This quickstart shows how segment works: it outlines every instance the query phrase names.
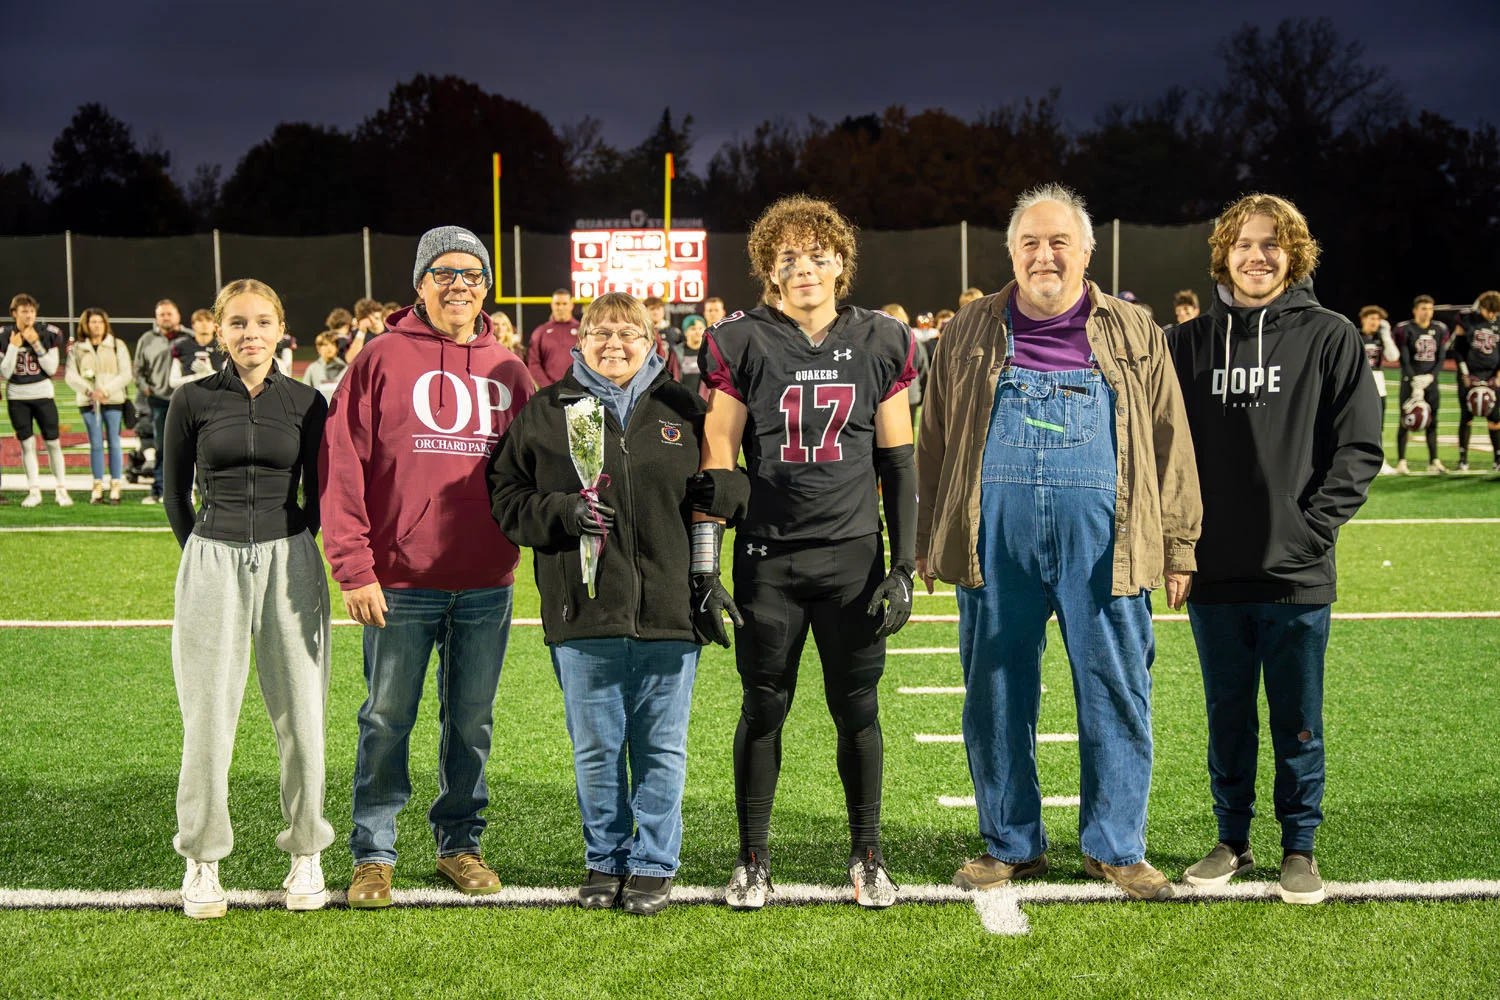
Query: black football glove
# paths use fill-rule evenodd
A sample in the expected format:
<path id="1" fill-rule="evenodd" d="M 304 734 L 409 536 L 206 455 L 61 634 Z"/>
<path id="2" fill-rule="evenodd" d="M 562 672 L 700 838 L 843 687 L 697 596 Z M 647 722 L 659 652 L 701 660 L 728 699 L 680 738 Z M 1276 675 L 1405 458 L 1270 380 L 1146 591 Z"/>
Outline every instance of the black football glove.
<path id="1" fill-rule="evenodd" d="M 898 632 L 907 622 L 911 614 L 914 590 L 911 575 L 902 569 L 893 569 L 875 590 L 866 612 L 872 617 L 884 615 L 883 621 L 875 633 L 878 639 Z"/>
<path id="2" fill-rule="evenodd" d="M 691 529 L 691 617 L 696 632 L 704 638 L 728 649 L 730 642 L 722 622 L 722 613 L 727 611 L 736 627 L 743 627 L 742 615 L 719 578 L 720 558 L 724 524 L 706 521 L 694 523 Z"/>
<path id="3" fill-rule="evenodd" d="M 586 497 L 578 495 L 570 511 L 571 529 L 569 533 L 580 537 L 585 534 L 601 536 L 614 527 L 615 509 L 602 503 L 593 503 Z"/>
<path id="4" fill-rule="evenodd" d="M 730 648 L 730 641 L 723 623 L 722 614 L 727 611 L 736 629 L 744 624 L 740 611 L 716 574 L 695 574 L 692 578 L 692 617 L 695 629 L 704 637 L 726 648 Z"/>

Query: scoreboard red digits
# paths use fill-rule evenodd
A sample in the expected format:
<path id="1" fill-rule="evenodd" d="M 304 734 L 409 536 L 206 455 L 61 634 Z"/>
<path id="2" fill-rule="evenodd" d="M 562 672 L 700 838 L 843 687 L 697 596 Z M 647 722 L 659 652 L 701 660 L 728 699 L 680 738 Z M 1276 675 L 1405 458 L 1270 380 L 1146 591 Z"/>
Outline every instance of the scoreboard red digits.
<path id="1" fill-rule="evenodd" d="M 600 229 L 573 231 L 571 235 L 573 295 L 581 298 L 594 297 L 612 291 L 626 292 L 638 298 L 657 296 L 669 303 L 694 303 L 703 301 L 706 288 L 706 231 L 701 229 L 673 229 L 668 233 L 660 229 Z"/>

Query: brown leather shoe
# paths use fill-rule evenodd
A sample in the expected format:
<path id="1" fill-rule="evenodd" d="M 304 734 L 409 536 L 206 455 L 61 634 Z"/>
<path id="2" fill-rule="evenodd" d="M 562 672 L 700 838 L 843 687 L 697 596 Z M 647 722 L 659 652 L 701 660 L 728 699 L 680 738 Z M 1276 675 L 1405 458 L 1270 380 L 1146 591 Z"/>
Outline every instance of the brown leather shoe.
<path id="1" fill-rule="evenodd" d="M 1122 867 L 1111 866 L 1084 855 L 1084 872 L 1090 877 L 1109 881 L 1115 884 L 1133 899 L 1148 901 L 1163 901 L 1172 899 L 1175 893 L 1173 887 L 1159 871 L 1145 861 Z"/>
<path id="2" fill-rule="evenodd" d="M 438 857 L 437 862 L 437 872 L 451 883 L 460 891 L 468 895 L 481 895 L 499 891 L 502 887 L 498 875 L 487 865 L 478 853 L 465 853 L 449 857 Z"/>
<path id="3" fill-rule="evenodd" d="M 1017 879 L 1036 878 L 1046 874 L 1049 867 L 1045 853 L 1029 861 L 1014 863 L 1002 862 L 987 853 L 969 861 L 957 871 L 952 881 L 955 886 L 968 890 L 985 890 L 1004 886 Z"/>
<path id="4" fill-rule="evenodd" d="M 390 894 L 393 870 L 393 866 L 375 862 L 357 864 L 347 893 L 347 903 L 351 909 L 381 908 L 390 906 L 392 901 Z"/>

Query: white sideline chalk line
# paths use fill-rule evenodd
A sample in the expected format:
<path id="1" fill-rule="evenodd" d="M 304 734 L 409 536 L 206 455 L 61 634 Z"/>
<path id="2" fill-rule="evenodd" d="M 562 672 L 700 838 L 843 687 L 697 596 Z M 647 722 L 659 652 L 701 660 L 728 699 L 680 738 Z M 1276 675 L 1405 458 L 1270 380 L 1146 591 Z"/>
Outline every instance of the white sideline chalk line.
<path id="1" fill-rule="evenodd" d="M 79 525 L 0 526 L 0 534 L 21 533 L 170 533 L 172 529 L 168 526 Z M 1500 524 L 1500 517 L 1458 517 L 1454 518 L 1356 518 L 1348 522 L 1345 526 L 1373 525 L 1377 526 L 1463 524 Z M 955 597 L 957 591 L 939 590 L 929 594 L 924 591 L 917 591 L 914 597 Z"/>
<path id="2" fill-rule="evenodd" d="M 172 529 L 168 526 L 122 526 L 100 525 L 58 525 L 54 526 L 8 526 L 0 527 L 0 533 L 52 533 L 75 532 L 111 533 L 169 533 Z"/>
<path id="3" fill-rule="evenodd" d="M 949 808 L 976 808 L 976 799 L 972 796 L 937 796 L 938 805 Z M 1081 806 L 1081 796 L 1044 796 L 1042 800 L 1043 807 L 1055 807 L 1064 808 Z"/>
<path id="4" fill-rule="evenodd" d="M 170 619 L 77 620 L 19 620 L 0 620 L 0 628 L 66 629 L 71 628 L 133 628 L 170 627 L 174 622 Z M 1449 611 L 1388 612 L 1333 613 L 1333 620 L 1352 621 L 1398 620 L 1500 619 L 1500 611 Z M 886 649 L 887 655 L 957 655 L 960 651 L 958 647 L 905 647 Z M 958 622 L 958 615 L 912 615 L 909 621 L 933 623 Z M 1189 620 L 1186 614 L 1152 615 L 1153 622 L 1183 622 Z M 541 618 L 514 618 L 511 625 L 526 627 L 541 627 Z M 360 624 L 350 619 L 335 619 L 331 624 L 335 627 L 352 627 Z"/>
<path id="5" fill-rule="evenodd" d="M 942 744 L 949 743 L 960 744 L 965 742 L 964 736 L 960 734 L 935 734 L 919 733 L 913 735 L 916 743 L 929 744 Z M 1078 742 L 1079 738 L 1077 734 L 1069 733 L 1042 733 L 1036 735 L 1036 742 L 1041 743 L 1073 743 Z"/>
<path id="6" fill-rule="evenodd" d="M 950 687 L 929 686 L 931 687 L 915 686 L 913 687 L 898 687 L 896 693 L 910 695 L 962 695 L 966 693 L 966 688 L 962 686 Z M 1044 683 L 1040 688 L 1041 693 L 1048 693 L 1048 688 Z"/>
<path id="7" fill-rule="evenodd" d="M 971 893 L 950 885 L 907 883 L 898 890 L 898 901 L 907 904 L 973 903 L 985 929 L 994 935 L 1017 936 L 1030 932 L 1029 920 L 1019 907 L 1024 903 L 1047 905 L 1128 902 L 1126 895 L 1113 884 L 1092 881 L 1080 883 L 1033 882 Z M 179 891 L 158 889 L 114 891 L 0 889 L 0 909 L 178 909 L 181 904 Z M 1328 900 L 1343 902 L 1500 899 L 1500 881 L 1469 879 L 1433 882 L 1391 881 L 1324 883 Z M 576 905 L 576 889 L 507 887 L 492 895 L 469 897 L 450 889 L 394 889 L 391 894 L 394 905 L 433 908 L 525 907 L 548 908 Z M 1275 881 L 1235 883 L 1213 889 L 1174 884 L 1177 902 L 1254 902 L 1280 899 Z M 777 884 L 768 905 L 853 904 L 852 888 L 802 884 Z M 278 908 L 283 905 L 284 892 L 264 890 L 231 890 L 227 894 L 229 904 L 237 908 Z M 707 905 L 723 903 L 723 887 L 673 886 L 673 903 Z M 345 891 L 331 890 L 328 903 L 336 907 L 345 906 Z"/>

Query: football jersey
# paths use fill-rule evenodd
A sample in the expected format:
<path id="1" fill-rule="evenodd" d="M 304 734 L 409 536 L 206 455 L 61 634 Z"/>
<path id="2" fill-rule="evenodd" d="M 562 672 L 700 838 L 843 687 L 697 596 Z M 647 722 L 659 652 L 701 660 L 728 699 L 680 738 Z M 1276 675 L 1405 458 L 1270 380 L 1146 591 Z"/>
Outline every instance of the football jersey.
<path id="1" fill-rule="evenodd" d="M 51 376 L 47 375 L 40 363 L 41 356 L 54 349 L 58 351 L 60 365 L 65 352 L 66 335 L 55 325 L 38 323 L 33 326 L 39 337 L 35 346 L 23 342 L 18 349 L 16 368 L 8 381 L 17 384 L 30 384 L 48 380 Z M 0 354 L 9 346 L 11 336 L 18 332 L 14 325 L 0 327 Z"/>
<path id="2" fill-rule="evenodd" d="M 1449 343 L 1450 334 L 1447 326 L 1439 321 L 1433 321 L 1428 328 L 1420 328 L 1412 321 L 1404 321 L 1396 326 L 1393 332 L 1393 338 L 1400 354 L 1400 363 L 1403 376 L 1431 374 L 1441 370 Z"/>
<path id="3" fill-rule="evenodd" d="M 1378 370 L 1384 367 L 1383 353 L 1384 347 L 1382 334 L 1378 331 L 1373 334 L 1365 334 L 1361 329 L 1360 334 L 1367 362 L 1372 369 Z"/>
<path id="4" fill-rule="evenodd" d="M 182 336 L 173 340 L 170 348 L 172 360 L 180 362 L 184 377 L 202 374 L 194 369 L 195 361 L 206 361 L 214 372 L 221 370 L 229 363 L 229 357 L 215 339 L 206 346 L 199 345 L 193 336 Z"/>
<path id="5" fill-rule="evenodd" d="M 1500 320 L 1492 321 L 1486 320 L 1481 316 L 1476 314 L 1467 321 L 1463 332 L 1454 338 L 1452 352 L 1456 361 L 1466 364 L 1470 377 L 1488 381 L 1500 368 Z"/>
<path id="6" fill-rule="evenodd" d="M 905 324 L 883 313 L 852 306 L 843 306 L 821 343 L 814 347 L 790 317 L 763 306 L 725 318 L 706 334 L 699 360 L 705 382 L 745 404 L 748 414 L 742 442 L 751 489 L 748 511 L 738 530 L 743 534 L 780 541 L 834 541 L 864 536 L 880 529 L 874 461 L 876 409 L 915 379 L 913 336 Z"/>

